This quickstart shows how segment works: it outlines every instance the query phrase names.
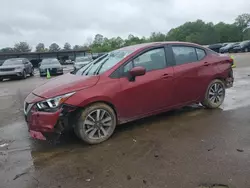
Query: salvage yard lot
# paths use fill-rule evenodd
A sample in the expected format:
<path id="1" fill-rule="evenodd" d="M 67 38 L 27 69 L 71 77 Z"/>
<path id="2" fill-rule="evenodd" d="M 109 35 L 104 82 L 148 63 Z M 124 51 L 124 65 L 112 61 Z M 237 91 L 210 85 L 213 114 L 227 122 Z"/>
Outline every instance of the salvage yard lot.
<path id="1" fill-rule="evenodd" d="M 40 78 L 37 71 L 35 77 L 24 80 L 6 81 L 0 83 L 0 188 L 15 187 L 23 188 L 44 187 L 66 187 L 105 187 L 109 188 L 126 187 L 132 188 L 145 187 L 161 188 L 166 187 L 176 188 L 198 187 L 203 184 L 221 184 L 236 187 L 250 187 L 250 180 L 246 178 L 250 173 L 249 165 L 250 143 L 250 116 L 250 53 L 244 54 L 234 54 L 237 67 L 234 72 L 235 76 L 235 86 L 227 91 L 225 102 L 221 109 L 215 110 L 206 110 L 197 105 L 159 115 L 134 122 L 118 127 L 113 137 L 106 142 L 96 146 L 89 146 L 84 144 L 70 133 L 62 137 L 60 142 L 56 147 L 45 142 L 35 141 L 29 138 L 26 124 L 23 118 L 23 101 L 27 94 L 36 87 L 46 82 L 47 78 Z M 72 68 L 67 65 L 65 73 Z"/>

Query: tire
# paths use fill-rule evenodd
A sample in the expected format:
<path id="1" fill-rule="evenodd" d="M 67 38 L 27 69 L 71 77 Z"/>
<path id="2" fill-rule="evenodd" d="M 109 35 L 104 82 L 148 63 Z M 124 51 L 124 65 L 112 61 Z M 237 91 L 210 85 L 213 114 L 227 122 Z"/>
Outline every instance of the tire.
<path id="1" fill-rule="evenodd" d="M 32 70 L 30 74 L 30 76 L 34 76 L 34 68 L 32 68 Z"/>
<path id="2" fill-rule="evenodd" d="M 224 101 L 225 97 L 225 85 L 221 80 L 217 79 L 215 79 L 210 83 L 208 87 L 205 95 L 205 99 L 201 102 L 203 106 L 209 109 L 214 109 L 220 107 Z M 217 87 L 218 89 L 215 88 Z M 215 94 L 212 94 L 213 93 Z"/>
<path id="3" fill-rule="evenodd" d="M 26 79 L 27 77 L 26 71 L 24 70 L 22 75 L 22 79 Z"/>
<path id="4" fill-rule="evenodd" d="M 82 113 L 77 122 L 75 129 L 76 134 L 80 139 L 89 144 L 98 144 L 103 142 L 110 138 L 114 131 L 116 127 L 117 122 L 116 117 L 116 115 L 113 109 L 109 106 L 103 103 L 96 103 L 85 108 L 82 112 Z M 97 118 L 98 114 L 99 112 L 99 118 Z"/>
<path id="5" fill-rule="evenodd" d="M 0 82 L 3 81 L 3 78 L 0 78 Z"/>
<path id="6" fill-rule="evenodd" d="M 248 52 L 249 51 L 247 47 L 246 49 L 245 47 L 244 52 Z"/>

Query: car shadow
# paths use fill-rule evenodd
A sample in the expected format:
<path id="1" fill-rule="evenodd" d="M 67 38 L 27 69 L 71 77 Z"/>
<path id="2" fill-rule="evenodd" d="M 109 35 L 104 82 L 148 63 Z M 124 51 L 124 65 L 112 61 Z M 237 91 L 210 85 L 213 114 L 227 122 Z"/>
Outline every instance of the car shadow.
<path id="1" fill-rule="evenodd" d="M 170 111 L 162 113 L 158 115 L 147 117 L 142 119 L 127 123 L 117 126 L 113 136 L 111 137 L 117 137 L 124 132 L 128 131 L 132 131 L 134 129 L 145 127 L 150 126 L 148 125 L 156 124 L 163 121 L 171 121 L 171 118 L 178 117 L 183 115 L 189 112 L 193 112 L 201 110 L 206 110 L 206 113 L 217 113 L 223 110 L 219 109 L 211 110 L 205 109 L 203 106 L 196 104 L 188 106 L 187 106 L 180 109 Z M 47 149 L 51 147 L 51 148 L 58 147 L 73 146 L 75 145 L 76 147 L 81 146 L 90 146 L 82 141 L 75 135 L 74 131 L 67 131 L 60 136 L 60 138 L 56 144 L 54 143 L 50 143 L 40 142 L 41 145 L 45 144 Z"/>

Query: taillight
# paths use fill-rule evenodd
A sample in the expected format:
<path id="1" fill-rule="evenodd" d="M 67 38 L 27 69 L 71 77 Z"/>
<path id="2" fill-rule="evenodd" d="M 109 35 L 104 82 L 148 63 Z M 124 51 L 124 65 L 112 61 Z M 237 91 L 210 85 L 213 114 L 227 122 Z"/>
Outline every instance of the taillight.
<path id="1" fill-rule="evenodd" d="M 229 61 L 231 64 L 232 66 L 234 62 L 234 59 L 232 58 L 230 58 Z"/>

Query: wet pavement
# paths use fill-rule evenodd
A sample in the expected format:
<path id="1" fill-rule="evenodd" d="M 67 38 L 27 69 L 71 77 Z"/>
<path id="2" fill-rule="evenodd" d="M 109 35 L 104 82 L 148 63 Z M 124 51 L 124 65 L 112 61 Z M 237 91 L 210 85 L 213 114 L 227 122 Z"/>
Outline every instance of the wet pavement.
<path id="1" fill-rule="evenodd" d="M 250 97 L 250 55 L 235 55 L 237 66 L 234 72 L 235 76 L 235 86 L 227 91 L 225 102 L 221 108 L 216 110 L 207 110 L 198 105 L 194 105 L 183 109 L 166 113 L 134 122 L 118 127 L 113 137 L 102 144 L 93 146 L 86 145 L 76 138 L 73 133 L 68 133 L 62 136 L 60 142 L 57 146 L 44 142 L 31 139 L 28 134 L 26 124 L 23 118 L 23 100 L 33 88 L 47 81 L 45 78 L 34 77 L 19 81 L 7 81 L 0 83 L 0 188 L 32 188 L 36 187 L 43 188 L 78 188 L 82 187 L 109 188 L 127 187 L 132 188 L 146 187 L 161 188 L 165 187 L 176 188 L 234 187 L 241 188 L 250 187 L 250 181 L 249 177 L 250 171 Z"/>

